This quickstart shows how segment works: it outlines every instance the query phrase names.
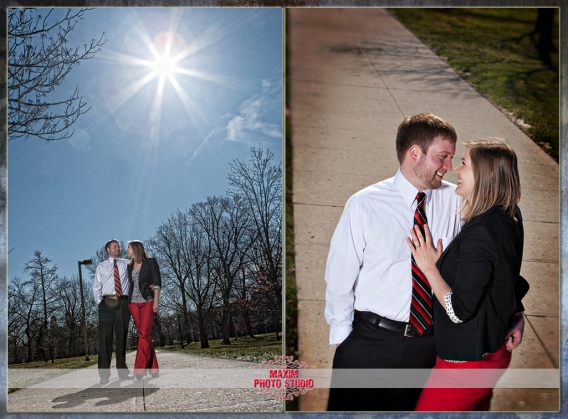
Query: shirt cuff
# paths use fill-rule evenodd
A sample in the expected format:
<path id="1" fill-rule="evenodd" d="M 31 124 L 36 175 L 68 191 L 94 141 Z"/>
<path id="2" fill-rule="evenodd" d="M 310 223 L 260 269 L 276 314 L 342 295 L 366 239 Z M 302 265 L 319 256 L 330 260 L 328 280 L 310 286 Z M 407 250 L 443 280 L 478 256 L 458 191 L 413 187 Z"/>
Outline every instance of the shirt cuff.
<path id="1" fill-rule="evenodd" d="M 154 285 L 154 289 L 156 289 L 160 290 L 162 288 L 159 286 Z"/>
<path id="2" fill-rule="evenodd" d="M 451 298 L 451 294 L 452 296 L 453 292 L 451 289 L 450 291 L 448 291 L 444 298 L 445 305 L 446 309 L 446 312 L 449 317 L 451 321 L 457 324 L 464 322 L 458 318 L 455 314 L 453 308 Z"/>
<path id="3" fill-rule="evenodd" d="M 353 329 L 352 325 L 332 325 L 330 329 L 330 337 L 329 344 L 333 346 L 340 344 L 347 338 Z"/>

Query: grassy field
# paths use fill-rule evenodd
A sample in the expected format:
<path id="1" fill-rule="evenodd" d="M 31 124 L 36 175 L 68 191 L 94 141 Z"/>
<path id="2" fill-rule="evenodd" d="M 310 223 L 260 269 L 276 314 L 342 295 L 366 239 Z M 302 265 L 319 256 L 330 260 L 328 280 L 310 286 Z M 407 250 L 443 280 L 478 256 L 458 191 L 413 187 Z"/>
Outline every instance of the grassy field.
<path id="1" fill-rule="evenodd" d="M 23 368 L 28 369 L 78 369 L 85 368 L 92 365 L 97 364 L 98 360 L 98 355 L 89 355 L 90 360 L 85 362 L 85 355 L 77 357 L 58 359 L 57 358 L 53 364 L 50 361 L 46 363 L 43 361 L 19 364 L 10 364 L 9 367 L 11 369 Z"/>
<path id="2" fill-rule="evenodd" d="M 252 362 L 260 362 L 273 359 L 276 356 L 280 356 L 283 354 L 282 349 L 282 342 L 281 338 L 277 339 L 275 333 L 256 335 L 256 339 L 248 337 L 240 337 L 237 339 L 231 338 L 231 345 L 222 345 L 222 339 L 217 339 L 209 340 L 210 348 L 205 349 L 201 349 L 199 342 L 194 342 L 185 346 L 182 350 L 180 345 L 176 345 L 161 347 L 156 349 L 181 353 L 233 359 Z"/>
<path id="3" fill-rule="evenodd" d="M 558 10 L 554 13 L 552 40 L 555 50 L 550 54 L 551 68 L 539 58 L 536 42 L 539 36 L 531 36 L 537 20 L 537 8 L 436 8 L 428 9 L 400 8 L 390 10 L 398 20 L 443 58 L 468 82 L 520 125 L 524 122 L 527 126 L 521 127 L 536 143 L 555 159 L 559 158 L 559 74 Z"/>

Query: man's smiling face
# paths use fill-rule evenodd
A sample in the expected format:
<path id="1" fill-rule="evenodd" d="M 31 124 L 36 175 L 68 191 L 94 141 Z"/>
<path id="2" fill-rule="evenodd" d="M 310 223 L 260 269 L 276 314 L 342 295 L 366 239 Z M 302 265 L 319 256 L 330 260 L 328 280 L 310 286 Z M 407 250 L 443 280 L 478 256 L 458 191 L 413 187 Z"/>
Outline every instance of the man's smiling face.
<path id="1" fill-rule="evenodd" d="M 120 255 L 120 245 L 116 242 L 111 242 L 107 250 L 108 256 L 115 259 L 118 258 Z"/>
<path id="2" fill-rule="evenodd" d="M 455 152 L 455 144 L 441 137 L 435 137 L 426 153 L 421 152 L 413 169 L 416 176 L 423 185 L 418 189 L 436 189 L 440 187 L 442 183 L 442 179 L 445 173 L 452 170 L 452 164 L 451 160 Z"/>

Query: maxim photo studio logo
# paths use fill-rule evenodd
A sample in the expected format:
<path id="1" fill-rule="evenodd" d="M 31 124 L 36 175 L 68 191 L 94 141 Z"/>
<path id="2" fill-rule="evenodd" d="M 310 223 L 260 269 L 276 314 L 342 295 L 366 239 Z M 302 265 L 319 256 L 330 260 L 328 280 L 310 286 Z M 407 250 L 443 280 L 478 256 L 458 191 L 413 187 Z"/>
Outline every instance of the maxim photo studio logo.
<path id="1" fill-rule="evenodd" d="M 293 356 L 275 356 L 273 360 L 265 361 L 252 368 L 268 370 L 268 376 L 254 378 L 253 388 L 261 393 L 272 397 L 279 401 L 291 400 L 295 397 L 306 393 L 314 388 L 314 379 L 310 378 L 300 377 L 299 370 L 314 368 L 302 361 L 294 360 Z"/>

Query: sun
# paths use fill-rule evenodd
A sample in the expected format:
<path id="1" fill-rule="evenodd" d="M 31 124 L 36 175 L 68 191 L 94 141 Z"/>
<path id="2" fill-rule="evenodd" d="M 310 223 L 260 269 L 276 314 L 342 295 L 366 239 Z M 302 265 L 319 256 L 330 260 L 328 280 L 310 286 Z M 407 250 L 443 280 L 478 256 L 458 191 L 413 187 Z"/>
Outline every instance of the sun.
<path id="1" fill-rule="evenodd" d="M 158 76 L 163 77 L 172 77 L 178 70 L 175 64 L 175 60 L 171 58 L 166 54 L 162 56 L 161 55 L 156 58 L 152 66 L 153 70 L 157 73 Z"/>
<path id="2" fill-rule="evenodd" d="M 177 97 L 180 105 L 179 109 L 183 109 L 195 127 L 202 129 L 203 123 L 207 118 L 201 111 L 188 87 L 188 77 L 223 85 L 229 82 L 225 79 L 209 72 L 203 72 L 194 67 L 198 66 L 199 61 L 189 59 L 195 54 L 222 39 L 222 31 L 207 32 L 196 39 L 192 37 L 189 43 L 177 30 L 175 23 L 168 29 L 162 31 L 151 37 L 144 25 L 140 24 L 132 33 L 143 49 L 126 54 L 118 52 L 110 54 L 111 59 L 121 62 L 125 65 L 138 67 L 146 70 L 120 87 L 113 98 L 109 101 L 112 109 L 119 109 L 140 92 L 153 84 L 155 90 L 150 105 L 150 112 L 147 116 L 147 120 L 154 128 L 148 132 L 149 137 L 157 141 L 159 136 L 163 109 L 165 103 Z"/>
<path id="3" fill-rule="evenodd" d="M 160 77 L 172 77 L 175 73 L 180 71 L 176 67 L 176 63 L 188 53 L 184 41 L 179 34 L 169 30 L 160 32 L 154 39 L 150 49 L 154 58 L 153 69 Z"/>

